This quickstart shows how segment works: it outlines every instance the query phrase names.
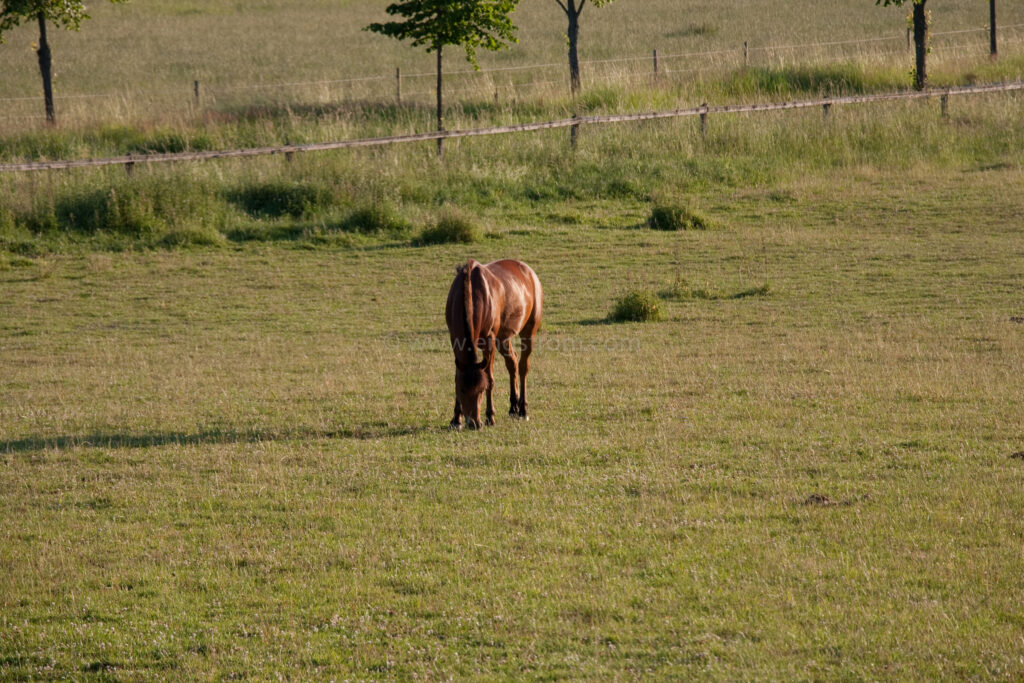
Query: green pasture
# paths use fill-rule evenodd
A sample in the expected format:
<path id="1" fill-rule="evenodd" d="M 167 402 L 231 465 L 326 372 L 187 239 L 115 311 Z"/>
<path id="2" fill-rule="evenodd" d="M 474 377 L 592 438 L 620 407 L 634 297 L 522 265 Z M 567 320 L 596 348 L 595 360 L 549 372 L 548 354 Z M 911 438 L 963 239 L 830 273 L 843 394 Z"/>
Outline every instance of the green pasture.
<path id="1" fill-rule="evenodd" d="M 564 220 L 537 213 L 470 246 L 254 244 L 190 249 L 5 256 L 2 268 L 0 414 L 0 674 L 4 677 L 208 678 L 563 677 L 859 678 L 1020 677 L 1022 455 L 1024 198 L 1019 167 L 952 171 L 837 172 L 761 188 L 718 188 L 702 198 L 706 213 L 721 222 L 714 230 L 665 232 L 640 227 L 645 212 L 624 202 L 562 202 Z M 454 266 L 468 257 L 520 257 L 535 267 L 546 287 L 546 322 L 531 376 L 531 422 L 506 419 L 480 433 L 449 433 L 453 373 L 441 313 Z M 641 285 L 664 295 L 662 323 L 606 323 L 615 297 Z M 496 372 L 496 403 L 508 400 L 504 370 Z"/>

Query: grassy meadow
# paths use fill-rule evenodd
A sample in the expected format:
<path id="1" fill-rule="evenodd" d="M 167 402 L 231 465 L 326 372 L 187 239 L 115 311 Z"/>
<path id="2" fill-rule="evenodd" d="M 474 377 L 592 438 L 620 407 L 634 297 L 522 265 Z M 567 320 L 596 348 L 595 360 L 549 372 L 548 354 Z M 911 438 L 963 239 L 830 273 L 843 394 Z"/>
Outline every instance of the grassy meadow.
<path id="1" fill-rule="evenodd" d="M 565 131 L 453 141 L 439 160 L 431 144 L 195 164 L 0 176 L 0 679 L 515 679 L 1019 679 L 1024 677 L 1024 486 L 1024 120 L 1019 93 L 952 99 L 945 119 L 934 100 L 750 116 L 712 116 L 705 136 L 694 119 L 584 128 L 574 152 Z M 319 141 L 430 129 L 429 101 L 410 90 L 402 107 L 386 91 L 317 89 L 214 96 L 213 85 L 325 79 L 430 69 L 429 57 L 357 28 L 380 17 L 383 2 L 143 2 L 95 7 L 81 33 L 54 35 L 59 91 L 123 93 L 92 106 L 58 99 L 59 127 L 47 130 L 0 100 L 0 162 Z M 722 58 L 697 74 L 678 67 L 656 85 L 627 66 L 593 66 L 578 102 L 564 96 L 564 80 L 522 88 L 491 73 L 453 81 L 447 121 L 452 129 L 566 116 L 908 88 L 910 55 L 897 43 L 894 50 L 755 53 L 747 69 Z M 531 364 L 528 423 L 507 418 L 508 375 L 495 367 L 496 426 L 478 432 L 450 433 L 453 368 L 442 311 L 455 266 L 467 259 L 523 258 L 545 284 L 545 323 Z M 585 59 L 731 48 L 743 40 L 778 45 L 902 34 L 904 11 L 841 3 L 717 2 L 616 3 L 584 15 Z M 999 62 L 989 63 L 985 45 L 942 50 L 964 36 L 936 37 L 932 57 L 937 84 L 1019 79 L 1024 57 L 1008 34 Z M 520 7 L 521 45 L 481 60 L 485 68 L 561 61 L 558 7 L 538 0 Z M 25 65 L 0 82 L 0 99 L 35 94 L 33 33 L 19 28 L 0 49 L 0 62 Z M 984 26 L 975 3 L 939 3 L 932 9 L 937 31 Z M 617 300 L 640 291 L 661 310 L 658 322 L 611 322 Z M 466 244 L 439 244 L 447 224 L 465 226 Z M 188 102 L 193 77 L 211 85 L 199 108 Z M 1001 4 L 1003 24 L 1024 23 L 1022 8 Z M 154 37 L 144 48 L 127 39 L 143 29 Z"/>
<path id="2" fill-rule="evenodd" d="M 3 396 L 0 665 L 5 677 L 513 677 L 913 678 L 1020 677 L 1022 406 L 1021 212 L 1021 170 L 995 169 L 942 177 L 857 175 L 855 193 L 835 182 L 808 181 L 732 194 L 727 227 L 678 233 L 551 219 L 469 246 L 288 249 L 277 245 L 10 258 L 2 279 Z M 480 433 L 449 433 L 452 373 L 441 311 L 453 265 L 471 254 L 481 259 L 514 256 L 530 261 L 546 284 L 546 325 L 531 375 L 529 424 L 507 419 Z M 665 319 L 659 323 L 607 324 L 612 300 L 635 283 L 663 293 Z M 496 373 L 497 407 L 507 400 L 506 379 Z"/>

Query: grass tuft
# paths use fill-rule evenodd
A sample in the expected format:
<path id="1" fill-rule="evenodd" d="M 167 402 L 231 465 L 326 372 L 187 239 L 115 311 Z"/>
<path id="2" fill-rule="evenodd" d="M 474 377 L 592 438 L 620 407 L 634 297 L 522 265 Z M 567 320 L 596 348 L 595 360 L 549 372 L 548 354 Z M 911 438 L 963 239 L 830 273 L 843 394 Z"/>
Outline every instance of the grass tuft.
<path id="1" fill-rule="evenodd" d="M 652 291 L 646 289 L 630 290 L 618 300 L 608 317 L 611 322 L 639 322 L 658 321 L 663 319 L 663 315 L 660 298 Z"/>
<path id="2" fill-rule="evenodd" d="M 405 234 L 411 229 L 411 225 L 391 204 L 377 202 L 357 209 L 351 213 L 341 225 L 342 231 L 366 234 L 383 234 L 400 235 Z"/>
<path id="3" fill-rule="evenodd" d="M 666 231 L 691 230 L 706 230 L 714 227 L 713 222 L 706 216 L 701 213 L 682 205 L 661 203 L 652 208 L 648 221 L 648 226 L 652 229 Z"/>
<path id="4" fill-rule="evenodd" d="M 481 228 L 474 222 L 460 213 L 449 211 L 440 217 L 434 225 L 423 230 L 413 242 L 420 246 L 450 243 L 472 243 L 480 241 L 483 236 Z"/>
<path id="5" fill-rule="evenodd" d="M 274 181 L 248 186 L 240 187 L 228 192 L 227 196 L 229 200 L 254 217 L 275 217 L 290 216 L 296 218 L 323 214 L 335 205 L 334 194 L 326 187 L 316 183 L 288 181 Z"/>

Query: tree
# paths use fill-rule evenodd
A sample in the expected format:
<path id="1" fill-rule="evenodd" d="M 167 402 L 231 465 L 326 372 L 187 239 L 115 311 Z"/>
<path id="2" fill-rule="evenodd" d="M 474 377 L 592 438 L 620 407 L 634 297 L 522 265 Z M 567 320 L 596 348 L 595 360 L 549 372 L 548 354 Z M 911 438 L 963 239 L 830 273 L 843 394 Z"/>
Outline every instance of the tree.
<path id="1" fill-rule="evenodd" d="M 436 52 L 436 97 L 438 130 L 443 131 L 442 76 L 442 52 L 445 45 L 461 45 L 465 50 L 467 59 L 477 70 L 476 48 L 481 47 L 494 51 L 517 41 L 510 16 L 519 0 L 405 0 L 388 5 L 386 13 L 403 17 L 404 21 L 371 24 L 363 29 L 403 40 L 411 39 L 413 46 L 427 46 L 428 52 Z M 438 138 L 438 154 L 442 153 L 443 141 Z"/>
<path id="2" fill-rule="evenodd" d="M 578 55 L 579 29 L 579 18 L 588 0 L 555 0 L 567 16 L 568 22 L 567 33 L 571 91 L 573 95 L 577 94 L 580 88 L 580 71 Z M 599 7 L 609 4 L 615 0 L 591 0 L 595 6 Z"/>
<path id="3" fill-rule="evenodd" d="M 916 58 L 915 81 L 915 88 L 922 91 L 927 85 L 926 58 L 928 47 L 928 16 L 925 9 L 926 0 L 876 0 L 876 5 L 890 5 L 901 6 L 909 1 L 913 1 L 913 24 Z"/>
<path id="4" fill-rule="evenodd" d="M 43 85 L 45 110 L 47 122 L 51 125 L 55 125 L 55 115 L 52 84 L 52 55 L 47 38 L 46 25 L 47 21 L 68 30 L 78 30 L 82 21 L 89 18 L 82 0 L 0 0 L 0 43 L 4 33 L 26 21 L 36 20 L 39 30 L 39 39 L 37 54 Z M 124 2 L 128 0 L 109 0 L 113 2 Z"/>

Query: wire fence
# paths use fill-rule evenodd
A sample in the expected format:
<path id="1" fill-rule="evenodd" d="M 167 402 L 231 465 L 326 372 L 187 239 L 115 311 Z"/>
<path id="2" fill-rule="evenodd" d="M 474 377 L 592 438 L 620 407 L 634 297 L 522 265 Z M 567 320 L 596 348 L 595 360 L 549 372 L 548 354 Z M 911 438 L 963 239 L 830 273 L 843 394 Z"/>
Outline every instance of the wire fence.
<path id="1" fill-rule="evenodd" d="M 283 154 L 290 159 L 293 154 L 333 150 L 484 136 L 566 128 L 572 128 L 571 140 L 575 146 L 576 132 L 579 126 L 655 120 L 696 116 L 700 118 L 702 135 L 706 130 L 707 118 L 712 115 L 755 113 L 821 107 L 827 118 L 832 106 L 940 97 L 944 116 L 949 97 L 1024 90 L 1024 82 L 950 88 L 939 91 L 916 91 L 832 98 L 828 97 L 792 102 L 715 106 L 703 105 L 693 108 L 633 114 L 591 116 L 467 130 L 436 131 L 406 135 L 315 143 L 214 151 L 122 156 L 109 158 L 0 164 L 0 173 L 26 172 L 123 165 L 130 174 L 137 164 L 180 162 L 252 157 Z"/>
<path id="2" fill-rule="evenodd" d="M 782 45 L 758 45 L 746 43 L 731 48 L 675 53 L 660 53 L 657 49 L 645 54 L 582 61 L 588 85 L 657 78 L 666 83 L 685 77 L 697 77 L 743 66 L 782 66 L 798 61 L 803 62 L 891 58 L 910 48 L 909 39 L 902 35 L 883 36 Z M 408 102 L 434 95 L 433 87 L 416 87 L 417 83 L 436 77 L 436 72 L 403 73 L 397 68 L 393 73 L 355 76 L 345 78 L 247 83 L 201 83 L 197 80 L 182 86 L 179 96 L 168 95 L 167 89 L 97 93 L 57 94 L 55 100 L 67 103 L 83 100 L 111 100 L 128 109 L 135 103 L 164 103 L 169 98 L 185 107 L 251 104 L 286 101 L 296 97 L 319 102 L 350 99 Z M 568 87 L 567 67 L 562 61 L 475 69 L 458 69 L 445 72 L 447 93 L 484 95 L 498 97 L 502 94 L 525 95 L 554 86 Z M 988 49 L 988 27 L 930 32 L 935 49 L 933 61 L 945 54 L 954 57 L 961 52 Z M 30 122 L 43 120 L 42 115 L 28 112 L 25 107 L 39 108 L 42 95 L 0 97 L 0 120 Z M 999 27 L 1001 45 L 1016 48 L 1024 41 L 1024 23 Z M 985 34 L 985 41 L 961 39 L 971 34 Z"/>

